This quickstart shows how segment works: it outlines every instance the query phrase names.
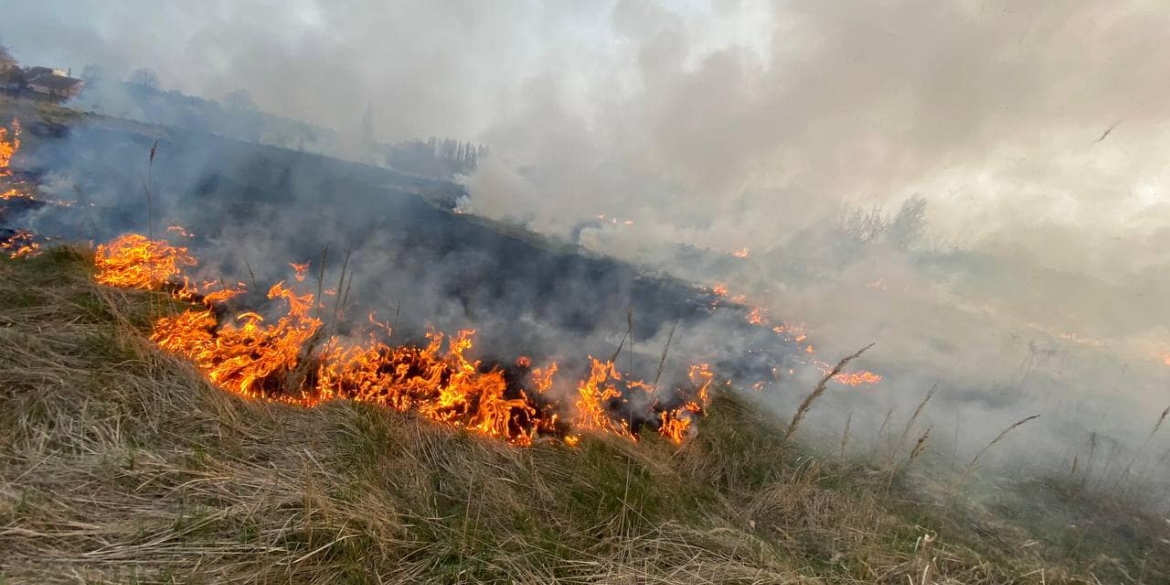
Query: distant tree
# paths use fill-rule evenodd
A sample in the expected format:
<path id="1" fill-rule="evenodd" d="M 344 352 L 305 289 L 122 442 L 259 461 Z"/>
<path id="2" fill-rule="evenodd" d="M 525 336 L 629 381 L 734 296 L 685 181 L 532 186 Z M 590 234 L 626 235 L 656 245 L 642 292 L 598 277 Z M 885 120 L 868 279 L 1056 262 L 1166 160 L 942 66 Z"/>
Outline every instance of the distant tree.
<path id="1" fill-rule="evenodd" d="M 5 70 L 18 67 L 19 63 L 12 55 L 9 49 L 4 45 L 0 43 L 0 71 L 5 71 Z"/>
<path id="2" fill-rule="evenodd" d="M 251 94 L 246 90 L 242 89 L 238 89 L 225 94 L 222 99 L 222 103 L 226 108 L 234 110 L 253 112 L 259 109 L 253 100 Z"/>
<path id="3" fill-rule="evenodd" d="M 848 205 L 844 206 L 836 227 L 837 232 L 846 240 L 856 244 L 884 243 L 893 247 L 904 250 L 909 249 L 922 238 L 926 227 L 926 200 L 920 196 L 913 196 L 903 202 L 897 213 L 891 217 L 883 213 L 881 205 L 875 205 L 867 209 Z"/>
<path id="4" fill-rule="evenodd" d="M 449 177 L 459 174 L 465 174 L 475 169 L 480 157 L 488 152 L 484 146 L 448 138 L 440 138 L 432 136 L 424 140 L 412 140 L 384 146 L 383 153 L 386 163 L 392 166 L 420 174 L 441 177 Z"/>
<path id="5" fill-rule="evenodd" d="M 892 245 L 900 249 L 908 249 L 921 239 L 926 227 L 926 200 L 920 196 L 913 196 L 903 202 L 898 212 L 888 226 L 888 233 L 887 238 Z"/>
<path id="6" fill-rule="evenodd" d="M 888 223 L 882 213 L 881 207 L 876 205 L 868 209 L 846 205 L 842 210 L 838 223 L 837 230 L 849 240 L 859 244 L 879 241 L 885 234 L 888 228 Z"/>
<path id="7" fill-rule="evenodd" d="M 18 66 L 5 69 L 0 69 L 0 86 L 9 91 L 18 92 L 24 88 L 26 81 L 26 75 Z"/>
<path id="8" fill-rule="evenodd" d="M 156 91 L 160 90 L 161 83 L 157 74 L 152 69 L 144 68 L 140 68 L 131 72 L 126 81 L 129 84 Z"/>

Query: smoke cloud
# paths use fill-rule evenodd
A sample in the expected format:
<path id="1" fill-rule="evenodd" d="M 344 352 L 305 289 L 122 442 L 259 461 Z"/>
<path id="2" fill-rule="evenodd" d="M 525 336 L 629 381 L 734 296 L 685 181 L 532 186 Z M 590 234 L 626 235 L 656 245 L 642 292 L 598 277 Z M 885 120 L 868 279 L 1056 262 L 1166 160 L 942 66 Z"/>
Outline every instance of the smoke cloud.
<path id="1" fill-rule="evenodd" d="M 3 37 L 23 60 L 81 66 L 93 60 L 117 73 L 144 66 L 159 72 L 163 85 L 214 98 L 243 87 L 266 110 L 355 133 L 367 100 L 375 104 L 377 136 L 389 140 L 436 134 L 466 137 L 490 145 L 497 156 L 470 180 L 475 209 L 560 226 L 601 213 L 668 226 L 682 240 L 710 245 L 766 247 L 783 239 L 791 227 L 844 200 L 898 201 L 914 193 L 932 202 L 932 225 L 939 238 L 991 245 L 1007 240 L 1038 255 L 1049 265 L 1116 275 L 1166 262 L 1165 225 L 1157 219 L 1169 204 L 1165 194 L 1167 58 L 1158 48 L 1170 11 L 1152 2 L 1109 4 L 1069 0 L 1032 7 L 1015 3 L 911 0 L 854 3 L 725 1 L 676 5 L 637 0 L 574 6 L 514 1 L 490 6 L 476 2 L 214 2 L 168 6 L 147 2 L 74 2 L 6 7 Z"/>
<path id="2" fill-rule="evenodd" d="M 911 405 L 935 380 L 947 381 L 939 399 L 971 413 L 996 413 L 981 434 L 991 435 L 1026 409 L 1064 408 L 1068 426 L 1054 442 L 1101 423 L 1094 413 L 1161 410 L 1170 351 L 1170 310 L 1162 301 L 1170 291 L 1170 75 L 1170 55 L 1163 48 L 1170 9 L 1157 2 L 902 0 L 855 2 L 731 0 L 673 3 L 638 0 L 581 3 L 442 1 L 213 1 L 176 4 L 76 1 L 1 6 L 0 37 L 22 61 L 79 68 L 93 61 L 118 77 L 142 66 L 157 71 L 164 86 L 212 98 L 243 88 L 267 111 L 336 129 L 356 141 L 367 102 L 373 106 L 376 137 L 385 142 L 437 134 L 483 143 L 491 152 L 464 181 L 463 211 L 511 222 L 686 278 L 728 281 L 781 322 L 808 322 L 830 356 L 879 340 L 867 364 L 883 363 L 899 406 Z M 914 245 L 843 248 L 842 211 L 882 204 L 890 214 L 915 195 L 926 200 L 926 232 Z M 677 343 L 696 350 L 720 331 L 695 328 Z M 834 410 L 865 409 L 875 398 L 840 399 Z M 428 311 L 466 315 L 437 296 Z M 649 336 L 656 348 L 666 342 L 664 329 Z M 747 259 L 731 260 L 726 253 L 750 249 Z M 275 254 L 255 240 L 255 255 Z M 369 265 L 399 266 L 386 257 Z"/>

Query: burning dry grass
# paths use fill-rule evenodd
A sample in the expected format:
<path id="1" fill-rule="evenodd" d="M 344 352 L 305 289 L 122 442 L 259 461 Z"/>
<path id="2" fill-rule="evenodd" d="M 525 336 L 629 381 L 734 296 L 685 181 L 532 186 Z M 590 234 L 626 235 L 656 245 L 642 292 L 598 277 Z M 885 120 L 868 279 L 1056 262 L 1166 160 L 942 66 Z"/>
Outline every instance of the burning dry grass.
<path id="1" fill-rule="evenodd" d="M 260 310 L 234 310 L 225 303 L 244 292 L 242 282 L 236 289 L 215 281 L 192 285 L 185 272 L 198 264 L 186 248 L 128 233 L 96 248 L 97 283 L 146 291 L 168 291 L 174 300 L 200 302 L 177 313 L 158 316 L 150 339 L 169 352 L 187 358 L 218 387 L 244 397 L 315 407 L 337 398 L 372 404 L 404 412 L 413 411 L 433 420 L 526 446 L 538 438 L 557 437 L 576 445 L 582 433 L 604 433 L 637 440 L 645 430 L 656 431 L 677 444 L 690 434 L 692 420 L 703 413 L 714 377 L 705 364 L 691 365 L 688 387 L 663 388 L 624 376 L 614 365 L 618 352 L 606 362 L 591 357 L 591 374 L 577 384 L 568 405 L 549 391 L 559 366 L 554 362 L 533 369 L 530 358 L 520 357 L 515 368 L 507 369 L 467 357 L 475 330 L 463 330 L 450 337 L 431 330 L 424 345 L 391 345 L 386 339 L 392 328 L 371 316 L 367 341 L 358 343 L 327 334 L 323 312 L 324 254 L 316 294 L 299 292 L 279 281 L 268 290 L 268 301 L 278 301 L 287 308 L 277 321 L 266 321 Z M 344 264 L 332 313 L 334 325 L 344 313 L 345 268 Z M 310 264 L 293 264 L 296 281 L 303 282 Z"/>
<path id="2" fill-rule="evenodd" d="M 680 448 L 653 436 L 636 444 L 615 436 L 584 436 L 577 447 L 542 441 L 527 449 L 367 404 L 334 401 L 313 410 L 243 399 L 212 387 L 188 365 L 161 352 L 145 336 L 156 313 L 172 302 L 168 295 L 105 288 L 91 281 L 91 256 L 56 248 L 30 261 L 0 260 L 0 551 L 0 582 L 271 583 L 555 582 L 656 583 L 1092 583 L 1093 573 L 1118 576 L 1118 567 L 1147 583 L 1165 582 L 1165 563 L 1152 558 L 1145 567 L 1097 557 L 1082 565 L 1062 548 L 1028 541 L 1021 529 L 909 498 L 902 484 L 887 494 L 884 472 L 805 456 L 782 438 L 784 428 L 741 400 L 718 394 L 697 435 Z"/>

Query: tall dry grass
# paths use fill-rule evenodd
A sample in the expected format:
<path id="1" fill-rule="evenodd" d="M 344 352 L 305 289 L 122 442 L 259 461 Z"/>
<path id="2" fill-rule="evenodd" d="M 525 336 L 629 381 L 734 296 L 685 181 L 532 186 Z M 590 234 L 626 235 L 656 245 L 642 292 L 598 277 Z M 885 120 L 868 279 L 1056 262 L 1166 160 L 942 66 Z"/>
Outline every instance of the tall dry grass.
<path id="1" fill-rule="evenodd" d="M 523 450 L 400 414 L 351 403 L 330 403 L 314 410 L 245 401 L 214 389 L 187 365 L 157 351 L 142 335 L 164 298 L 94 286 L 85 253 L 59 249 L 31 262 L 0 262 L 0 551 L 0 582 L 15 583 L 876 583 L 1090 583 L 1126 573 L 1154 584 L 1167 575 L 1165 562 L 1152 555 L 1140 565 L 1135 544 L 1113 549 L 1086 539 L 1075 554 L 1058 542 L 1043 542 L 987 510 L 957 508 L 912 489 L 921 478 L 891 490 L 880 467 L 818 457 L 790 439 L 794 430 L 744 398 L 718 393 L 695 438 L 679 448 L 651 437 L 638 444 L 611 437 L 586 437 L 576 449 L 550 441 Z M 910 455 L 924 460 L 925 433 Z M 1119 559 L 1095 561 L 1090 549 Z"/>

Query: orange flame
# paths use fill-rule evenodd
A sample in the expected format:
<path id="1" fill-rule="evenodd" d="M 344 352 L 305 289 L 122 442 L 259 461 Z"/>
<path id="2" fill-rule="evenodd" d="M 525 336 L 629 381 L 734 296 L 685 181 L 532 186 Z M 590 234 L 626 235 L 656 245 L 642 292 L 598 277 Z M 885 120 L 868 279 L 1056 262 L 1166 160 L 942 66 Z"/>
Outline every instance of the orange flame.
<path id="1" fill-rule="evenodd" d="M 614 218 L 616 217 L 608 217 L 604 214 L 600 214 L 596 216 L 598 220 L 604 221 L 610 223 L 614 225 L 620 225 L 628 227 L 635 225 L 635 223 L 633 220 Z"/>
<path id="2" fill-rule="evenodd" d="M 97 281 L 102 284 L 127 288 L 153 289 L 172 284 L 181 276 L 186 268 L 195 266 L 196 262 L 186 248 L 173 246 L 164 241 L 154 241 L 138 234 L 128 234 L 119 237 L 109 243 L 97 246 L 95 261 L 98 269 Z M 187 291 L 185 281 L 182 290 Z"/>
<path id="3" fill-rule="evenodd" d="M 862 370 L 855 372 L 841 372 L 832 377 L 832 381 L 847 386 L 874 385 L 879 383 L 883 380 L 883 376 L 866 370 Z M 823 374 L 827 374 L 832 370 L 832 366 L 827 363 L 814 360 L 815 365 Z"/>
<path id="4" fill-rule="evenodd" d="M 748 318 L 748 323 L 755 325 L 759 325 L 763 323 L 765 318 L 766 310 L 757 307 L 753 307 L 749 313 Z"/>
<path id="5" fill-rule="evenodd" d="M 853 373 L 839 373 L 833 377 L 833 381 L 841 384 L 850 386 L 869 385 L 876 384 L 882 381 L 883 376 L 865 370 Z"/>
<path id="6" fill-rule="evenodd" d="M 310 262 L 305 262 L 303 263 L 289 263 L 289 266 L 293 268 L 295 272 L 295 279 L 299 282 L 304 282 L 308 270 L 310 266 Z"/>
<path id="7" fill-rule="evenodd" d="M 240 293 L 240 289 L 211 290 L 213 282 L 191 287 L 183 271 L 197 264 L 185 249 L 130 233 L 98 248 L 98 282 L 109 285 L 150 290 L 172 286 L 178 299 L 200 299 L 205 307 L 157 319 L 151 338 L 161 348 L 190 360 L 217 386 L 247 398 L 275 400 L 310 407 L 335 398 L 367 402 L 401 411 L 413 411 L 430 420 L 500 438 L 517 445 L 530 445 L 539 434 L 559 435 L 571 446 L 586 432 L 613 434 L 637 440 L 628 418 L 615 415 L 614 403 L 628 404 L 627 393 L 638 389 L 650 395 L 654 389 L 641 381 L 625 380 L 612 362 L 592 359 L 590 376 L 577 385 L 574 403 L 564 406 L 549 397 L 558 365 L 530 369 L 531 359 L 522 357 L 515 363 L 529 383 L 525 388 L 510 382 L 505 371 L 466 357 L 473 346 L 474 331 L 464 330 L 451 337 L 432 331 L 425 347 L 388 345 L 373 331 L 365 343 L 355 343 L 333 336 L 316 344 L 323 323 L 313 313 L 317 301 L 312 294 L 298 295 L 281 281 L 269 289 L 268 298 L 284 304 L 285 312 L 272 323 L 256 312 L 245 312 L 221 323 L 212 307 Z M 656 421 L 658 432 L 677 444 L 693 431 L 692 420 L 707 407 L 713 374 L 703 365 L 691 367 L 690 377 L 693 388 L 683 391 L 689 398 L 676 409 L 661 408 L 651 400 L 645 418 Z M 391 331 L 369 315 L 376 330 Z M 302 275 L 308 265 L 292 265 Z"/>
<path id="8" fill-rule="evenodd" d="M 11 131 L 0 125 L 0 179 L 6 179 L 11 176 L 12 172 L 10 168 L 11 161 L 19 149 L 21 143 L 20 139 L 21 129 L 18 119 L 13 119 Z M 21 190 L 10 186 L 6 188 L 4 185 L 0 185 L 0 201 L 7 201 L 19 199 L 32 199 L 29 195 Z"/>
<path id="9" fill-rule="evenodd" d="M 18 230 L 12 236 L 0 241 L 0 252 L 4 252 L 12 259 L 17 259 L 26 258 L 39 255 L 42 250 L 41 243 L 37 241 L 34 233 L 27 230 Z"/>
<path id="10" fill-rule="evenodd" d="M 11 123 L 12 129 L 0 126 L 0 182 L 0 203 L 17 200 L 31 200 L 34 198 L 20 187 L 19 183 L 13 186 L 10 164 L 20 147 L 21 126 L 18 119 L 13 119 Z M 0 240 L 0 252 L 12 259 L 28 258 L 39 254 L 42 250 L 42 245 L 35 233 L 28 230 L 18 230 L 14 233 Z M 0 204 L 0 215 L 3 215 L 4 207 Z"/>
<path id="11" fill-rule="evenodd" d="M 0 125 L 0 182 L 0 202 L 19 200 L 34 201 L 39 201 L 61 207 L 72 207 L 75 202 L 57 199 L 42 201 L 37 198 L 20 184 L 12 185 L 12 178 L 11 162 L 19 150 L 21 145 L 20 135 L 22 130 L 19 120 L 13 119 L 11 124 L 12 131 Z"/>
<path id="12" fill-rule="evenodd" d="M 7 128 L 0 126 L 0 177 L 7 176 L 11 174 L 9 167 L 11 161 L 20 147 L 20 141 L 21 127 L 18 119 L 13 119 L 12 123 L 11 138 L 8 137 L 10 132 Z"/>
<path id="13" fill-rule="evenodd" d="M 177 225 L 172 225 L 167 228 L 167 232 L 176 234 L 182 237 L 189 238 L 193 238 L 195 234 L 188 232 L 183 226 L 175 224 Z"/>

